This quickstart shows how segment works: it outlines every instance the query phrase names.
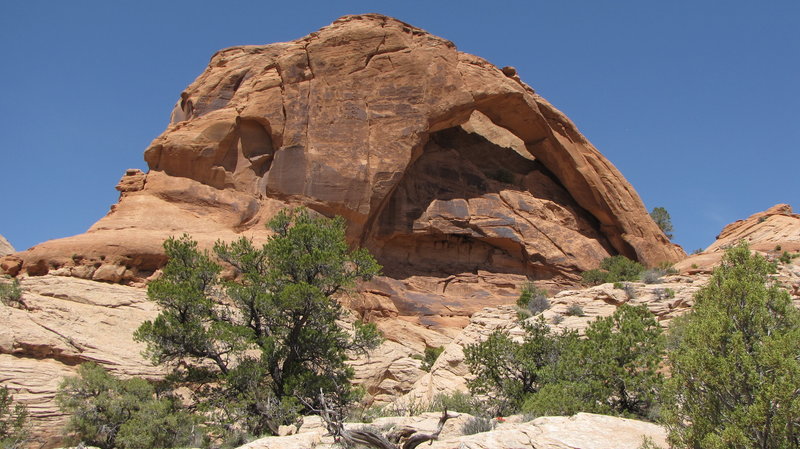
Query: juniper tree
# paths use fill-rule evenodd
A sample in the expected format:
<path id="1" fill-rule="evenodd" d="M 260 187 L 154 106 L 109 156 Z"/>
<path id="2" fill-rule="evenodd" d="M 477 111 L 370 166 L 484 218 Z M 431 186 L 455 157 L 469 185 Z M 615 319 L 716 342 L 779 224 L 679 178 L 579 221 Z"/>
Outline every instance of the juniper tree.
<path id="1" fill-rule="evenodd" d="M 207 415 L 215 415 L 218 423 L 236 423 L 252 434 L 274 433 L 279 425 L 288 423 L 303 409 L 314 405 L 321 390 L 337 405 L 347 404 L 356 397 L 350 382 L 353 372 L 345 363 L 348 351 L 372 347 L 379 341 L 375 326 L 356 323 L 354 336 L 339 326 L 345 312 L 334 297 L 354 285 L 357 280 L 366 280 L 379 272 L 380 267 L 365 249 L 350 250 L 345 239 L 345 221 L 340 218 L 313 217 L 306 209 L 279 212 L 268 226 L 275 233 L 261 248 L 244 238 L 229 244 L 217 242 L 211 254 L 198 250 L 197 243 L 187 236 L 167 240 L 164 245 L 169 261 L 163 271 L 163 276 L 149 285 L 148 296 L 162 307 L 162 313 L 153 321 L 146 322 L 135 332 L 136 339 L 147 343 L 147 353 L 155 363 L 173 366 L 172 380 L 192 386 L 198 402 Z M 220 280 L 221 266 L 215 258 L 234 268 L 234 280 Z"/>
<path id="2" fill-rule="evenodd" d="M 675 347 L 669 356 L 671 376 L 668 382 L 663 406 L 671 442 L 678 447 L 701 448 L 800 448 L 800 312 L 794 307 L 788 294 L 771 278 L 775 265 L 758 254 L 752 254 L 746 242 L 726 251 L 720 266 L 715 269 L 709 283 L 696 294 L 693 310 L 681 320 L 675 331 Z"/>

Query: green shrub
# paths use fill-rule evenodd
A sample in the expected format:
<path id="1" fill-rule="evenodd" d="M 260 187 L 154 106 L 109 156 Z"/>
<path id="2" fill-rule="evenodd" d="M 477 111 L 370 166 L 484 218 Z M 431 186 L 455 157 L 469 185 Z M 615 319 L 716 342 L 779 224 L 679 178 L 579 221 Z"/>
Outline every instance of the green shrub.
<path id="1" fill-rule="evenodd" d="M 663 413 L 673 447 L 706 448 L 800 448 L 800 313 L 792 304 L 790 295 L 770 279 L 776 267 L 760 255 L 752 253 L 745 242 L 727 250 L 720 265 L 714 270 L 711 280 L 695 296 L 695 306 L 672 329 L 678 332 L 669 355 L 671 377 L 668 381 L 663 403 Z"/>
<path id="2" fill-rule="evenodd" d="M 444 347 L 426 347 L 424 352 L 424 356 L 420 368 L 424 371 L 429 372 L 435 362 L 444 350 Z"/>
<path id="3" fill-rule="evenodd" d="M 582 279 L 585 284 L 593 285 L 625 281 L 637 281 L 645 268 L 642 264 L 631 260 L 621 255 L 606 258 L 601 262 L 600 269 L 596 269 L 588 270 L 582 273 Z"/>
<path id="4" fill-rule="evenodd" d="M 591 285 L 597 285 L 609 282 L 609 276 L 608 272 L 598 269 L 590 269 L 582 273 L 582 280 L 584 284 Z"/>
<path id="5" fill-rule="evenodd" d="M 175 398 L 167 396 L 158 397 L 154 387 L 144 379 L 136 378 L 124 380 L 108 374 L 101 366 L 88 362 L 78 368 L 78 377 L 64 379 L 55 398 L 61 410 L 71 415 L 66 429 L 77 442 L 106 449 L 115 448 L 140 449 L 176 447 L 198 443 L 197 418 L 182 410 L 179 401 Z"/>
<path id="6" fill-rule="evenodd" d="M 545 383 L 540 389 L 527 397 L 523 405 L 523 412 L 537 416 L 557 414 L 570 415 L 579 412 L 588 412 L 640 418 L 649 418 L 657 404 L 657 397 L 662 381 L 658 368 L 663 352 L 663 342 L 662 331 L 652 313 L 644 306 L 631 306 L 624 304 L 618 308 L 612 316 L 600 318 L 592 322 L 586 330 L 584 340 L 574 335 L 562 337 L 558 360 L 551 365 L 544 375 Z"/>
<path id="7" fill-rule="evenodd" d="M 0 448 L 5 449 L 20 449 L 26 445 L 29 436 L 28 432 L 27 423 L 28 412 L 26 407 L 22 404 L 14 403 L 13 397 L 6 386 L 0 386 Z"/>
<path id="8" fill-rule="evenodd" d="M 539 389 L 544 371 L 557 357 L 559 349 L 559 338 L 553 335 L 549 327 L 541 316 L 532 323 L 524 322 L 525 335 L 522 342 L 514 342 L 506 331 L 495 331 L 483 342 L 466 346 L 464 350 L 466 363 L 475 377 L 467 382 L 472 395 L 481 395 L 488 398 L 487 408 L 491 408 L 497 415 L 508 415 L 518 410 L 526 395 Z"/>
<path id="9" fill-rule="evenodd" d="M 644 306 L 621 305 L 612 316 L 597 319 L 590 323 L 583 339 L 575 331 L 565 331 L 559 334 L 552 333 L 542 319 L 525 327 L 526 334 L 522 342 L 516 343 L 505 332 L 495 332 L 483 343 L 468 346 L 465 350 L 465 360 L 476 378 L 467 383 L 473 395 L 487 395 L 494 401 L 489 408 L 501 416 L 522 411 L 538 416 L 550 414 L 571 414 L 581 411 L 644 418 L 651 418 L 656 407 L 656 399 L 662 380 L 657 368 L 662 358 L 664 342 L 661 329 L 652 313 Z"/>
<path id="10" fill-rule="evenodd" d="M 584 315 L 584 311 L 582 307 L 578 304 L 571 304 L 567 309 L 565 313 L 568 316 L 574 316 L 583 317 Z"/>
<path id="11" fill-rule="evenodd" d="M 15 278 L 10 281 L 11 282 L 0 281 L 0 302 L 8 306 L 17 307 L 24 305 L 22 301 L 22 292 L 19 281 Z"/>
<path id="12" fill-rule="evenodd" d="M 473 416 L 466 421 L 463 425 L 461 430 L 463 435 L 471 435 L 491 431 L 493 428 L 493 423 L 492 419 L 480 416 Z"/>

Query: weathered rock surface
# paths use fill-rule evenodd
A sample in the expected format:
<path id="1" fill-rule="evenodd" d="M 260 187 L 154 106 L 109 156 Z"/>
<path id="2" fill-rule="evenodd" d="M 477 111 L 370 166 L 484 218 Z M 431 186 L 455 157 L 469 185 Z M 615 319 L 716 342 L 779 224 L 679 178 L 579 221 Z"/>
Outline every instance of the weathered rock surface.
<path id="1" fill-rule="evenodd" d="M 0 256 L 3 256 L 17 252 L 4 236 L 0 235 Z"/>
<path id="2" fill-rule="evenodd" d="M 64 377 L 75 375 L 79 363 L 92 361 L 102 365 L 116 375 L 154 377 L 162 374 L 160 370 L 150 365 L 140 354 L 144 346 L 131 340 L 133 332 L 143 320 L 155 318 L 157 311 L 154 304 L 147 300 L 144 290 L 134 288 L 60 276 L 25 277 L 21 282 L 23 308 L 11 307 L 0 303 L 0 369 L 0 384 L 9 387 L 17 400 L 27 405 L 31 415 L 32 432 L 38 442 L 50 447 L 59 441 L 65 420 L 53 400 L 58 387 Z"/>
<path id="3" fill-rule="evenodd" d="M 263 224 L 280 207 L 303 204 L 326 215 L 339 214 L 348 220 L 350 238 L 371 248 L 391 277 L 446 276 L 483 271 L 512 274 L 560 284 L 576 281 L 578 272 L 595 266 L 606 256 L 618 253 L 651 264 L 683 258 L 682 250 L 669 242 L 650 218 L 638 196 L 616 168 L 581 135 L 572 122 L 521 81 L 514 68 L 499 69 L 480 58 L 457 51 L 453 43 L 381 14 L 346 16 L 327 27 L 295 41 L 261 46 L 232 47 L 215 53 L 206 71 L 182 93 L 168 128 L 145 152 L 149 173 L 128 170 L 118 186 L 121 201 L 85 234 L 44 243 L 18 255 L 23 271 L 36 276 L 52 270 L 79 277 L 132 284 L 143 283 L 164 261 L 160 243 L 168 236 L 188 232 L 205 245 L 242 236 L 259 240 L 267 237 Z"/>
<path id="4" fill-rule="evenodd" d="M 638 449 L 646 438 L 658 447 L 668 448 L 665 429 L 655 424 L 628 419 L 583 413 L 569 417 L 542 417 L 526 422 L 519 416 L 510 417 L 503 422 L 497 422 L 491 431 L 470 435 L 463 435 L 461 428 L 471 417 L 465 414 L 447 421 L 438 440 L 424 446 L 434 449 L 507 449 L 530 448 L 565 449 Z M 240 449 L 275 449 L 308 448 L 326 449 L 336 447 L 317 417 L 308 417 L 295 435 L 280 437 L 270 437 L 259 439 L 240 447 Z M 377 419 L 370 425 L 377 429 L 408 426 L 421 431 L 431 432 L 435 431 L 440 413 L 424 413 L 414 417 L 390 417 Z M 347 427 L 358 428 L 360 424 L 351 424 Z"/>
<path id="5" fill-rule="evenodd" d="M 721 259 L 725 249 L 738 243 L 743 240 L 747 241 L 752 249 L 773 257 L 779 256 L 785 251 L 791 253 L 800 252 L 800 214 L 793 213 L 791 206 L 787 204 L 778 204 L 764 211 L 754 214 L 746 219 L 736 221 L 726 226 L 717 237 L 716 241 L 700 254 L 694 255 L 676 264 L 676 268 L 685 272 L 709 272 Z"/>

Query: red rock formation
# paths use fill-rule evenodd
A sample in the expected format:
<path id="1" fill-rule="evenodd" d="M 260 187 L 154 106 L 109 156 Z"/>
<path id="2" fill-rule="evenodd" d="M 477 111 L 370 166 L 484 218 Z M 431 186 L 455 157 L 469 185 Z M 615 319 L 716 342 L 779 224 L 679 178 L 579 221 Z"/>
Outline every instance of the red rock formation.
<path id="1" fill-rule="evenodd" d="M 684 257 L 682 250 L 669 242 L 652 221 L 635 191 L 615 168 L 578 131 L 572 122 L 520 80 L 513 68 L 499 69 L 480 58 L 457 51 L 453 43 L 392 18 L 372 14 L 343 17 L 329 26 L 293 42 L 229 48 L 214 54 L 206 71 L 182 93 L 168 128 L 145 152 L 149 174 L 129 170 L 117 188 L 122 192 L 119 204 L 84 235 L 44 243 L 18 255 L 29 275 L 51 272 L 114 282 L 140 283 L 164 262 L 160 243 L 168 236 L 188 232 L 205 244 L 244 235 L 259 240 L 266 238 L 263 223 L 281 207 L 301 204 L 327 215 L 340 214 L 348 220 L 350 238 L 371 248 L 393 277 L 420 275 L 446 276 L 483 270 L 560 283 L 574 281 L 579 271 L 596 266 L 604 257 L 619 253 L 651 265 Z"/>
<path id="2" fill-rule="evenodd" d="M 679 270 L 691 272 L 709 272 L 721 260 L 725 248 L 733 246 L 744 240 L 748 242 L 752 250 L 775 256 L 779 256 L 785 251 L 792 253 L 800 252 L 800 214 L 793 213 L 791 206 L 787 204 L 778 204 L 764 211 L 756 213 L 743 220 L 738 220 L 726 226 L 717 237 L 716 241 L 700 254 L 693 255 L 675 266 Z"/>

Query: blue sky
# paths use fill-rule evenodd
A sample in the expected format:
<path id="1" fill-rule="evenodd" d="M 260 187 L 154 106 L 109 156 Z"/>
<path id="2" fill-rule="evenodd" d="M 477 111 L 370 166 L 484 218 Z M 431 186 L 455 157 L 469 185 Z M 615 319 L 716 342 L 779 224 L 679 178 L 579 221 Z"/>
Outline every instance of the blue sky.
<path id="1" fill-rule="evenodd" d="M 0 189 L 3 205 L 0 214 L 0 231 L 19 251 L 49 239 L 82 233 L 118 200 L 114 186 L 127 168 L 146 168 L 142 155 L 149 142 L 164 130 L 177 95 L 201 73 L 214 51 L 232 45 L 269 43 L 299 38 L 347 14 L 375 12 L 391 15 L 454 42 L 460 50 L 481 56 L 498 66 L 515 65 L 523 80 L 563 111 L 636 188 L 648 209 L 662 205 L 671 213 L 676 241 L 690 251 L 711 244 L 724 225 L 781 202 L 800 207 L 798 176 L 800 169 L 800 1 L 788 1 L 505 1 L 407 1 L 397 2 L 335 1 L 272 2 L 268 1 L 29 1 L 0 3 L 0 42 L 3 50 L 0 71 Z"/>

